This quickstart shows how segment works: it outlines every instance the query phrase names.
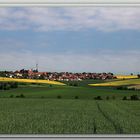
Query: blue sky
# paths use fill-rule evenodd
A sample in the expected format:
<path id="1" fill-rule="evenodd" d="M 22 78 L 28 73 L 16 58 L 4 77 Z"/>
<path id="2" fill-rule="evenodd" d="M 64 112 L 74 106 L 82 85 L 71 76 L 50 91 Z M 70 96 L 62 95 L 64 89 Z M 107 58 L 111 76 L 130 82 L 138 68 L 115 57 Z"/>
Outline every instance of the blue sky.
<path id="1" fill-rule="evenodd" d="M 39 63 L 39 71 L 53 71 L 92 72 L 111 72 L 124 74 L 124 73 L 128 74 L 132 72 L 137 74 L 140 70 L 139 62 L 140 58 L 140 9 L 131 7 L 111 7 L 67 7 L 53 8 L 23 7 L 18 8 L 0 8 L 0 55 L 2 59 L 0 59 L 0 66 L 1 70 L 13 70 L 25 68 L 27 69 L 34 68 L 36 63 Z"/>

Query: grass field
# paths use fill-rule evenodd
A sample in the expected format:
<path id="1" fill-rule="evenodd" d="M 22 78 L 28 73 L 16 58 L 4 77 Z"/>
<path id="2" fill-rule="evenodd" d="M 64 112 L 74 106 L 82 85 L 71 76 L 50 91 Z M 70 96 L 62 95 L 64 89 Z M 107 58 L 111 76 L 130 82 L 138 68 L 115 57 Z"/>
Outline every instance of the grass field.
<path id="1" fill-rule="evenodd" d="M 0 99 L 0 133 L 3 134 L 131 134 L 140 134 L 140 129 L 139 120 L 140 112 L 139 108 L 140 106 L 140 102 L 130 101 L 132 102 L 126 101 L 103 101 L 87 100 L 59 99 L 16 99 Z"/>
<path id="2" fill-rule="evenodd" d="M 20 83 L 18 88 L 6 90 L 0 90 L 0 134 L 140 134 L 140 125 L 139 121 L 140 115 L 140 101 L 122 100 L 125 95 L 129 99 L 131 95 L 137 95 L 140 97 L 140 90 L 118 90 L 114 87 L 100 87 L 88 86 L 88 84 L 93 83 L 103 83 L 111 82 L 110 80 L 88 80 L 86 81 L 78 82 L 78 86 L 69 86 L 68 82 L 65 83 L 68 85 L 57 85 L 43 84 L 35 83 L 37 84 L 28 83 L 24 84 Z M 103 100 L 97 100 L 93 99 L 97 96 L 101 96 Z M 16 97 L 22 93 L 26 98 L 18 98 Z M 112 82 L 118 82 L 122 80 L 113 80 Z M 105 100 L 108 95 L 109 100 Z M 62 98 L 58 98 L 59 95 Z M 74 97 L 78 96 L 78 99 Z"/>
<path id="3" fill-rule="evenodd" d="M 18 87 L 20 88 L 7 90 L 0 91 L 0 97 L 7 97 L 9 98 L 12 94 L 15 98 L 18 95 L 23 94 L 25 97 L 30 98 L 52 98 L 56 99 L 58 95 L 59 96 L 60 96 L 64 99 L 74 99 L 76 95 L 77 97 L 78 95 L 79 99 L 92 99 L 97 96 L 102 96 L 102 98 L 106 98 L 106 96 L 110 96 L 112 99 L 112 96 L 115 96 L 117 100 L 118 98 L 119 100 L 123 98 L 123 96 L 130 96 L 134 94 L 139 95 L 140 91 L 122 90 L 116 90 L 116 88 L 100 87 L 85 87 L 80 86 L 76 87 L 72 86 L 58 86 L 54 85 L 50 87 L 50 85 L 43 84 L 39 85 L 32 85 L 28 84 L 30 85 L 22 85 Z"/>

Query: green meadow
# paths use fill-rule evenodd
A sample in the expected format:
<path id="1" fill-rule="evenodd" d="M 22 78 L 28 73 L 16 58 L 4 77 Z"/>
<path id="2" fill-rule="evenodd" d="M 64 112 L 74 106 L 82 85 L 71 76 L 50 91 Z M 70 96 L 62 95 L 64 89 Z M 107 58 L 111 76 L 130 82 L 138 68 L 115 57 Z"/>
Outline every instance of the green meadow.
<path id="1" fill-rule="evenodd" d="M 112 80 L 85 80 L 87 81 L 75 82 L 64 82 L 68 85 L 62 86 L 43 84 L 19 84 L 17 88 L 6 90 L 0 90 L 0 134 L 140 134 L 140 124 L 139 120 L 140 116 L 140 100 L 133 101 L 129 99 L 132 95 L 136 95 L 140 98 L 140 90 L 120 90 L 115 87 L 96 87 L 88 86 L 88 84 L 95 83 L 102 83 L 109 82 Z M 101 96 L 101 100 L 95 100 L 96 96 Z M 122 100 L 125 95 L 128 100 Z"/>

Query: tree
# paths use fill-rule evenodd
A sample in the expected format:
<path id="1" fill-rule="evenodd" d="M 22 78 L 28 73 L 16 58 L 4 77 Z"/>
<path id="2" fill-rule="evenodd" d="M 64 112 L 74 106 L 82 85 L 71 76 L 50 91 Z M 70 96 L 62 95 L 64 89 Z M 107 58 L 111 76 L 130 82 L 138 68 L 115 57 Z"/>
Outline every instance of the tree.
<path id="1" fill-rule="evenodd" d="M 45 75 L 43 74 L 42 73 L 39 77 L 39 79 L 43 79 L 44 80 L 45 79 Z"/>
<path id="2" fill-rule="evenodd" d="M 140 74 L 136 75 L 139 77 L 137 78 L 140 78 Z"/>
<path id="3" fill-rule="evenodd" d="M 109 96 L 108 97 L 107 95 L 106 100 L 109 100 Z"/>
<path id="4" fill-rule="evenodd" d="M 22 76 L 23 78 L 27 79 L 28 78 L 28 74 L 27 73 L 23 73 Z"/>
<path id="5" fill-rule="evenodd" d="M 102 100 L 101 96 L 98 96 L 93 99 L 97 100 Z"/>
<path id="6" fill-rule="evenodd" d="M 10 84 L 6 83 L 4 83 L 4 90 L 9 90 L 10 88 Z"/>
<path id="7" fill-rule="evenodd" d="M 131 100 L 139 100 L 139 97 L 136 95 L 132 95 L 131 98 Z"/>
<path id="8" fill-rule="evenodd" d="M 122 100 L 127 100 L 127 97 L 125 95 Z"/>

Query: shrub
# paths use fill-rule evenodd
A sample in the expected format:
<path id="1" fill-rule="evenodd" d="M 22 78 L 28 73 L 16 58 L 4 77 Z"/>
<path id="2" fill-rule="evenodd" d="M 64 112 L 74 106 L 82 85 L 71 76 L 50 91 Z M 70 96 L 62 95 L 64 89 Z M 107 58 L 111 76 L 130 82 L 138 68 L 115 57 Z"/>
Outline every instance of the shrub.
<path id="1" fill-rule="evenodd" d="M 15 96 L 11 95 L 10 94 L 10 98 L 13 98 Z"/>
<path id="2" fill-rule="evenodd" d="M 122 100 L 127 100 L 127 97 L 125 95 Z"/>
<path id="3" fill-rule="evenodd" d="M 101 96 L 98 96 L 93 99 L 97 100 L 102 100 Z"/>
<path id="4" fill-rule="evenodd" d="M 4 88 L 2 89 L 7 90 L 11 89 L 10 88 L 10 85 L 8 83 L 4 83 Z"/>
<path id="5" fill-rule="evenodd" d="M 112 99 L 115 100 L 117 98 L 114 96 L 112 96 Z"/>
<path id="6" fill-rule="evenodd" d="M 129 89 L 125 86 L 118 86 L 117 89 L 120 90 L 126 90 Z"/>
<path id="7" fill-rule="evenodd" d="M 0 83 L 0 90 L 3 90 L 3 83 Z"/>
<path id="8" fill-rule="evenodd" d="M 106 100 L 109 100 L 109 96 L 108 97 L 107 95 Z"/>
<path id="9" fill-rule="evenodd" d="M 10 84 L 11 88 L 17 88 L 18 87 L 18 83 L 16 82 L 11 82 Z"/>
<path id="10" fill-rule="evenodd" d="M 61 96 L 59 95 L 56 97 L 59 99 L 61 99 Z"/>
<path id="11" fill-rule="evenodd" d="M 129 88 L 129 90 L 136 90 L 136 88 L 132 87 L 134 88 Z"/>
<path id="12" fill-rule="evenodd" d="M 73 84 L 71 83 L 69 83 L 69 86 L 73 86 Z"/>
<path id="13" fill-rule="evenodd" d="M 16 98 L 24 98 L 26 97 L 22 94 L 18 95 L 17 94 Z"/>
<path id="14" fill-rule="evenodd" d="M 16 82 L 1 82 L 0 85 L 0 90 L 9 90 L 11 88 L 17 88 L 18 87 L 18 83 Z"/>
<path id="15" fill-rule="evenodd" d="M 20 98 L 24 98 L 25 96 L 22 94 L 20 94 Z"/>
<path id="16" fill-rule="evenodd" d="M 79 99 L 79 97 L 77 96 L 75 96 L 75 99 Z"/>
<path id="17" fill-rule="evenodd" d="M 32 82 L 31 84 L 36 85 L 39 83 Z"/>
<path id="18" fill-rule="evenodd" d="M 133 95 L 129 98 L 132 100 L 139 100 L 139 97 L 137 95 Z"/>
<path id="19" fill-rule="evenodd" d="M 78 86 L 78 83 L 74 83 L 73 87 L 74 86 Z"/>

